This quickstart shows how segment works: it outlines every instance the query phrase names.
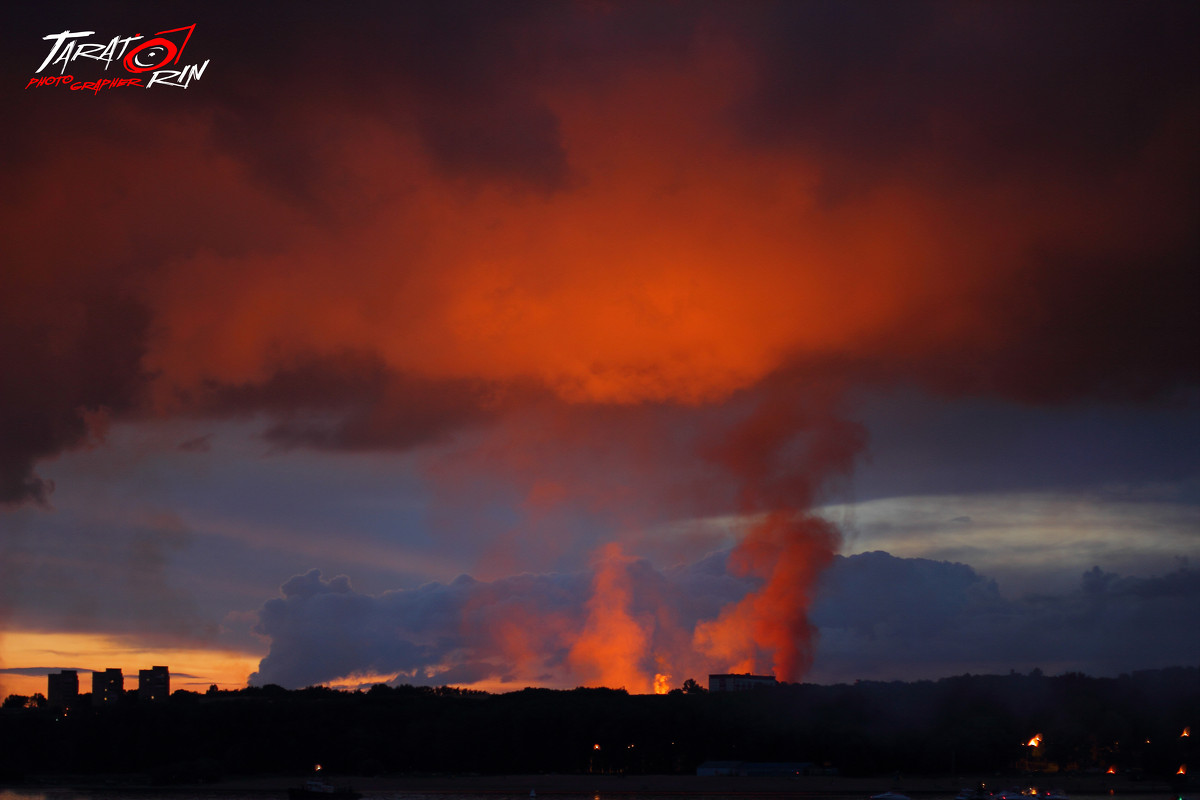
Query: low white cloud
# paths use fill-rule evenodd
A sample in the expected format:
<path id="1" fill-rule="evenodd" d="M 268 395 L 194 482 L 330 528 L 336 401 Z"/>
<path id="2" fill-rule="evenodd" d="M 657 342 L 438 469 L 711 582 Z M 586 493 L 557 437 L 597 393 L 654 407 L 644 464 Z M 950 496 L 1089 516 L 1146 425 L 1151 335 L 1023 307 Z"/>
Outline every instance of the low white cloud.
<path id="1" fill-rule="evenodd" d="M 845 555 L 881 550 L 904 557 L 964 562 L 995 578 L 1006 597 L 1017 597 L 1030 592 L 1045 592 L 1073 583 L 1079 573 L 1096 565 L 1129 574 L 1149 575 L 1172 569 L 1180 559 L 1200 560 L 1200 506 L 1174 501 L 1175 490 L 1134 495 L 1127 491 L 1076 493 L 1004 493 L 892 497 L 854 504 L 825 506 L 820 513 L 838 524 L 846 534 L 842 551 Z"/>

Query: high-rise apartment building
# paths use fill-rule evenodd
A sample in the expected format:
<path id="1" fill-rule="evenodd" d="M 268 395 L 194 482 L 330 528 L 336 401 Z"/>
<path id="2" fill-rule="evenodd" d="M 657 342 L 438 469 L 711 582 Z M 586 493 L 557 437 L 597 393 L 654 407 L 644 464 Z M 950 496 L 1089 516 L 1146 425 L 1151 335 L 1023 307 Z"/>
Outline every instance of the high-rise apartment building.
<path id="1" fill-rule="evenodd" d="M 78 678 L 76 670 L 63 670 L 48 675 L 47 699 L 49 704 L 52 708 L 65 709 L 74 705 L 78 695 Z"/>
<path id="2" fill-rule="evenodd" d="M 92 677 L 92 700 L 93 706 L 110 705 L 116 704 L 120 699 L 123 693 L 124 686 L 122 669 L 117 668 L 108 668 L 102 672 L 93 670 Z"/>
<path id="3" fill-rule="evenodd" d="M 169 679 L 169 669 L 165 666 L 155 666 L 150 669 L 143 669 L 139 671 L 139 684 L 138 688 L 139 700 L 144 701 L 159 701 L 166 700 L 170 694 Z"/>

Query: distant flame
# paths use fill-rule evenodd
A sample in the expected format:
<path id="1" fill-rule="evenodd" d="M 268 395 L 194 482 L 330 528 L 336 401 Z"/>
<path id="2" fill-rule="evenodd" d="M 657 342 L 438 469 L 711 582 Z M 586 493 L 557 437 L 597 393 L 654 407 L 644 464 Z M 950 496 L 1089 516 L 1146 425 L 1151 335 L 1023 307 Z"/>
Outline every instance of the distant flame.
<path id="1" fill-rule="evenodd" d="M 654 682 L 654 694 L 666 694 L 669 692 L 670 688 L 671 675 L 659 673 L 655 675 Z"/>
<path id="2" fill-rule="evenodd" d="M 1115 765 L 1110 767 L 1106 770 L 1106 774 L 1116 774 L 1117 772 Z"/>
<path id="3" fill-rule="evenodd" d="M 1181 737 L 1189 737 L 1190 735 L 1190 727 L 1184 727 L 1182 734 L 1181 732 Z"/>
<path id="4" fill-rule="evenodd" d="M 1035 735 L 1032 739 L 1027 742 L 1027 746 L 1032 747 L 1038 747 L 1043 739 L 1042 735 L 1040 733 Z"/>
<path id="5" fill-rule="evenodd" d="M 1179 775 L 1186 775 L 1187 771 L 1186 764 L 1182 764 L 1179 768 L 1176 774 Z"/>

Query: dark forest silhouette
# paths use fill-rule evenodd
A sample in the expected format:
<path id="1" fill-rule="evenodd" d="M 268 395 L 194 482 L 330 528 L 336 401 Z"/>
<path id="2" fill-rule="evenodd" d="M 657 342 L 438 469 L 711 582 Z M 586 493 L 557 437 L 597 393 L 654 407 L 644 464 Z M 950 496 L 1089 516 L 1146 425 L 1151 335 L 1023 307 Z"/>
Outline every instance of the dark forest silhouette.
<path id="1" fill-rule="evenodd" d="M 794 684 L 737 693 L 706 693 L 693 683 L 668 695 L 630 695 L 621 689 L 525 690 L 501 695 L 451 688 L 376 685 L 367 691 L 347 692 L 318 687 L 289 691 L 275 685 L 201 694 L 177 690 L 166 702 L 140 702 L 132 691 L 113 707 L 93 707 L 85 694 L 66 712 L 11 695 L 0 710 L 0 776 L 11 779 L 46 773 L 144 774 L 159 782 L 200 782 L 238 775 L 303 772 L 318 763 L 339 774 L 536 773 L 692 774 L 706 760 L 805 762 L 846 775 L 978 775 L 1027 771 L 1100 772 L 1117 765 L 1117 779 L 1167 779 L 1188 757 L 1193 739 L 1180 734 L 1200 717 L 1200 668 L 1173 668 L 1099 679 L 1075 673 L 1060 675 L 963 676 L 915 683 Z M 1038 733 L 1043 741 L 1035 751 L 1024 743 Z"/>

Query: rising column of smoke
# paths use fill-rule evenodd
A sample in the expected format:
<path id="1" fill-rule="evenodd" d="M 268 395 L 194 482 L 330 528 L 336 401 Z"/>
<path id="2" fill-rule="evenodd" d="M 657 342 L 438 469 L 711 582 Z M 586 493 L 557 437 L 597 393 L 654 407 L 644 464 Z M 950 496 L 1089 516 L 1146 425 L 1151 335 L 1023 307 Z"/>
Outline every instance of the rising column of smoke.
<path id="1" fill-rule="evenodd" d="M 702 518 L 736 511 L 752 524 L 727 561 L 732 575 L 759 588 L 696 624 L 696 617 L 673 606 L 681 599 L 657 584 L 632 554 L 638 547 L 621 534 L 596 547 L 582 625 L 565 627 L 531 612 L 530 623 L 538 630 L 554 630 L 566 657 L 558 667 L 583 684 L 652 691 L 656 675 L 695 676 L 706 670 L 772 671 L 783 680 L 797 680 L 809 665 L 813 632 L 807 616 L 815 581 L 835 555 L 840 537 L 832 525 L 807 513 L 831 478 L 848 474 L 865 442 L 864 430 L 838 415 L 841 387 L 811 371 L 775 375 L 716 408 L 680 410 L 671 423 L 645 407 L 622 407 L 602 416 L 559 406 L 552 438 L 538 438 L 548 415 L 539 415 L 540 425 L 526 426 L 510 421 L 485 460 L 488 466 L 501 459 L 506 479 L 527 489 L 552 476 L 561 497 L 574 499 L 626 531 L 667 519 Z M 535 536 L 538 551 L 545 551 L 556 531 Z M 445 474 L 478 466 L 473 456 Z"/>
<path id="2" fill-rule="evenodd" d="M 837 414 L 841 390 L 826 378 L 798 372 L 775 376 L 731 402 L 723 413 L 697 415 L 692 421 L 698 430 L 715 426 L 718 432 L 698 448 L 716 472 L 691 485 L 693 513 L 714 513 L 713 497 L 728 494 L 729 483 L 736 487 L 737 512 L 752 522 L 743 540 L 732 551 L 727 564 L 732 575 L 758 583 L 758 588 L 723 608 L 716 618 L 701 620 L 690 633 L 668 606 L 672 600 L 650 585 L 620 544 L 614 541 L 597 548 L 584 626 L 579 631 L 565 631 L 569 672 L 588 685 L 623 686 L 633 692 L 649 691 L 668 674 L 692 674 L 697 670 L 771 672 L 784 681 L 797 681 L 810 666 L 815 630 L 807 616 L 817 578 L 832 561 L 840 541 L 837 528 L 809 512 L 830 479 L 849 474 L 866 441 L 863 428 Z M 668 436 L 656 439 L 664 464 L 680 463 L 696 455 L 692 448 L 673 449 Z M 682 486 L 641 482 L 639 495 L 677 492 Z M 744 401 L 757 397 L 750 409 L 728 421 Z M 623 436 L 606 443 L 618 450 L 631 445 Z"/>
<path id="3" fill-rule="evenodd" d="M 727 669 L 738 672 L 771 670 L 779 680 L 798 681 L 811 663 L 815 629 L 806 616 L 818 575 L 831 563 L 840 539 L 836 528 L 808 512 L 824 484 L 832 477 L 849 474 L 866 441 L 864 428 L 837 415 L 837 391 L 818 385 L 807 385 L 798 373 L 768 381 L 763 399 L 750 416 L 730 430 L 707 454 L 738 480 L 740 513 L 759 518 L 730 555 L 729 568 L 737 575 L 762 580 L 761 587 L 723 609 L 716 620 L 700 622 L 694 632 L 694 646 Z"/>
<path id="4" fill-rule="evenodd" d="M 629 572 L 629 566 L 634 559 L 624 554 L 619 543 L 611 542 L 599 548 L 593 583 L 593 593 L 587 604 L 587 621 L 582 631 L 571 645 L 567 661 L 575 674 L 581 676 L 591 685 L 623 687 L 632 692 L 643 693 L 651 689 L 651 682 L 642 664 L 652 640 L 653 620 L 635 617 L 632 611 L 634 596 L 634 582 Z"/>

